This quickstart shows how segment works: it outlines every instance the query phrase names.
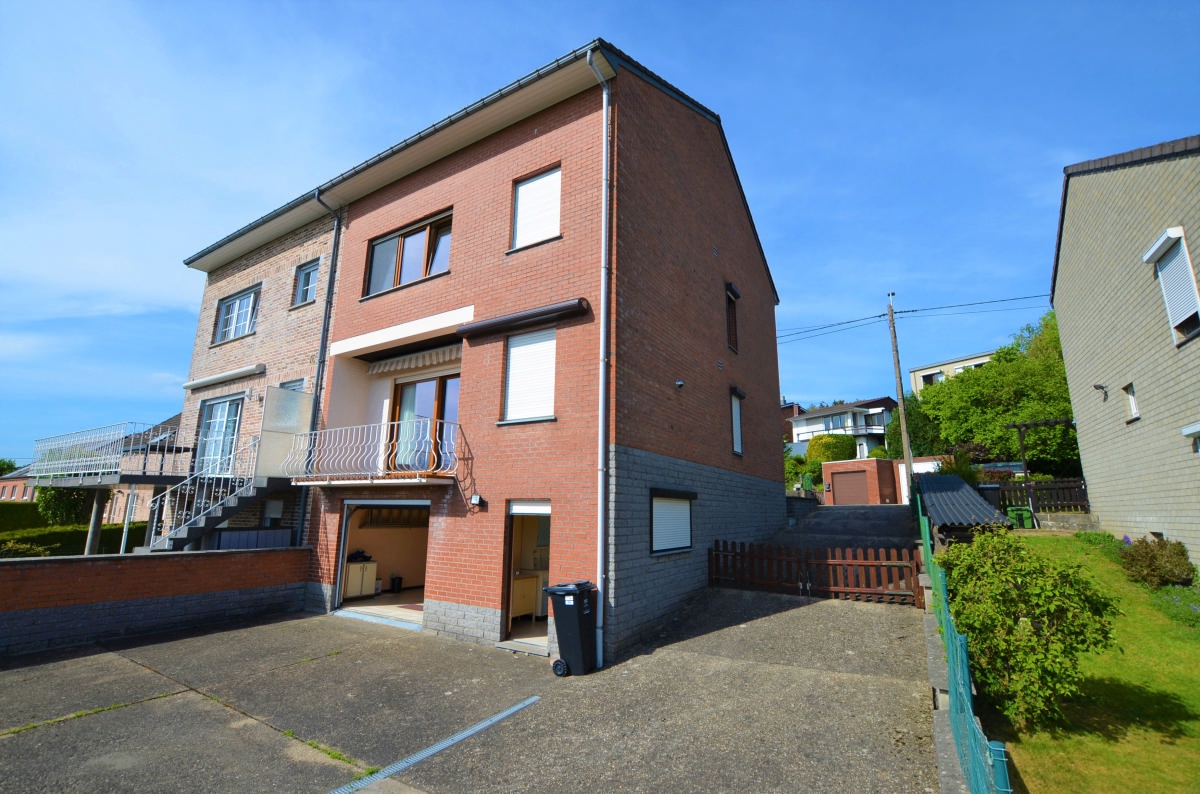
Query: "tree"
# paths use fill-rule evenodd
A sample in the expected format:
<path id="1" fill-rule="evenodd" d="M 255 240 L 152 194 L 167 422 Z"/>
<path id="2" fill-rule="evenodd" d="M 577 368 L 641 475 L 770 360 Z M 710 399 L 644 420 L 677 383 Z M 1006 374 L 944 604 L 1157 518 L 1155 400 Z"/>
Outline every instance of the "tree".
<path id="1" fill-rule="evenodd" d="M 43 487 L 37 490 L 36 501 L 39 512 L 51 526 L 59 526 L 84 523 L 89 522 L 96 491 L 86 489 Z M 111 491 L 101 491 L 104 504 L 111 495 Z"/>
<path id="2" fill-rule="evenodd" d="M 831 461 L 854 459 L 857 453 L 857 442 L 853 436 L 841 434 L 820 434 L 815 436 L 808 442 L 805 468 L 805 472 L 811 476 L 814 482 L 822 482 L 822 477 L 821 463 Z"/>
<path id="3" fill-rule="evenodd" d="M 967 636 L 974 682 L 984 696 L 990 699 L 1019 727 L 1048 723 L 1061 717 L 1061 703 L 1079 691 L 1079 655 L 1106 649 L 1114 644 L 1112 621 L 1118 613 L 1117 600 L 1101 592 L 1081 571 L 1081 566 L 1056 563 L 1036 553 L 1010 531 L 1000 528 L 976 534 L 973 542 L 953 544 L 937 558 L 945 571 L 951 611 L 958 630 Z"/>
<path id="4" fill-rule="evenodd" d="M 1029 325 L 1016 335 L 1012 344 L 999 349 L 985 366 L 964 371 L 945 381 L 925 387 L 920 394 L 920 408 L 936 425 L 943 448 L 935 455 L 966 444 L 981 445 L 989 460 L 1020 460 L 1018 433 L 1010 424 L 1071 417 L 1072 413 L 1056 318 L 1051 310 L 1035 325 Z M 1078 470 L 1079 455 L 1073 427 L 1069 426 L 1032 427 L 1025 436 L 1026 457 L 1032 468 L 1058 473 Z"/>
<path id="5" fill-rule="evenodd" d="M 11 473 L 19 468 L 13 459 L 6 458 L 0 458 L 0 477 Z"/>
<path id="6" fill-rule="evenodd" d="M 913 457 L 922 457 L 940 455 L 947 452 L 941 441 L 938 425 L 925 411 L 916 395 L 909 393 L 904 396 L 906 417 Z M 885 442 L 888 457 L 897 460 L 904 458 L 901 434 L 899 412 L 893 411 L 891 419 L 885 429 Z"/>

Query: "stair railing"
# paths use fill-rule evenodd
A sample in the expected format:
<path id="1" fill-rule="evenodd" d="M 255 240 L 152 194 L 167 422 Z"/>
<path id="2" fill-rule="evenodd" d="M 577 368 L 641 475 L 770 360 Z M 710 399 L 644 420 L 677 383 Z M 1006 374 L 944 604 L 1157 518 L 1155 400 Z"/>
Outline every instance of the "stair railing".
<path id="1" fill-rule="evenodd" d="M 150 514 L 154 523 L 151 534 L 150 549 L 157 550 L 168 547 L 171 541 L 235 498 L 245 494 L 254 487 L 259 437 L 254 435 L 248 442 L 227 456 L 211 459 L 186 479 L 151 500 Z"/>

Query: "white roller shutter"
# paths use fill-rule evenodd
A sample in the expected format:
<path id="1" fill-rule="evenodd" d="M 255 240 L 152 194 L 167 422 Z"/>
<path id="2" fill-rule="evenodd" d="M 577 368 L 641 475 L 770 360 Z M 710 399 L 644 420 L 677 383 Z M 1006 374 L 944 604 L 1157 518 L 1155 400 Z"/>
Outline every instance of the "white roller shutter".
<path id="1" fill-rule="evenodd" d="M 692 545 L 691 541 L 690 500 L 655 496 L 652 501 L 652 552 L 657 552 L 688 548 Z"/>
<path id="2" fill-rule="evenodd" d="M 506 371 L 506 387 L 505 420 L 514 420 L 549 417 L 554 415 L 555 365 L 556 337 L 554 328 L 511 337 L 508 341 L 508 357 Z"/>
<path id="3" fill-rule="evenodd" d="M 1158 275 L 1172 329 L 1200 310 L 1200 298 L 1197 294 L 1196 281 L 1181 240 L 1178 240 L 1157 262 Z"/>
<path id="4" fill-rule="evenodd" d="M 512 248 L 518 248 L 557 236 L 560 232 L 560 201 L 561 169 L 555 169 L 520 183 L 516 188 Z"/>

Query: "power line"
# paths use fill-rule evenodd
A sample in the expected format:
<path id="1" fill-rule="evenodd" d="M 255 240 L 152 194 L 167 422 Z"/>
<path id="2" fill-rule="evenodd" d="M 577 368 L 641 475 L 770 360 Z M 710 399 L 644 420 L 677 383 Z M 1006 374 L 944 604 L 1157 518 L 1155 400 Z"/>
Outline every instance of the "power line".
<path id="1" fill-rule="evenodd" d="M 810 339 L 865 327 L 881 322 L 888 315 L 885 313 L 871 316 L 821 325 L 785 330 L 777 335 L 777 344 L 783 344 Z M 1045 298 L 1049 293 L 1035 295 L 998 299 L 905 310 L 896 310 L 896 314 L 913 315 L 927 313 L 929 317 L 966 315 L 1012 311 L 1024 311 L 1035 307 L 1029 306 L 994 309 L 986 309 L 964 312 L 945 312 L 941 310 Z"/>

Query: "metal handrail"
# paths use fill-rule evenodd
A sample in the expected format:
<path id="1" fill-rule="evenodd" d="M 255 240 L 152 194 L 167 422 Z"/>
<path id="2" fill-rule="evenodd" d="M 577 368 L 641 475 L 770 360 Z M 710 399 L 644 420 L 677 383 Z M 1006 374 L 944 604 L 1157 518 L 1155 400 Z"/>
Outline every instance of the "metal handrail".
<path id="1" fill-rule="evenodd" d="M 187 478 L 151 500 L 150 511 L 152 524 L 150 549 L 161 549 L 192 525 L 226 504 L 230 498 L 242 495 L 254 487 L 259 437 L 254 435 L 249 441 L 227 456 L 213 458 Z"/>
<path id="2" fill-rule="evenodd" d="M 806 436 L 810 439 L 817 435 L 831 434 L 850 435 L 866 435 L 883 434 L 887 431 L 885 425 L 849 425 L 844 427 L 825 429 L 808 429 L 795 431 L 796 440 L 802 440 L 800 436 Z"/>
<path id="3" fill-rule="evenodd" d="M 291 449 L 281 464 L 283 475 L 299 479 L 308 478 L 409 479 L 433 476 L 455 476 L 466 445 L 458 424 L 434 419 L 415 419 L 396 422 L 333 428 L 294 435 Z"/>
<path id="4" fill-rule="evenodd" d="M 125 422 L 35 440 L 34 459 L 30 469 L 30 478 L 79 477 L 97 477 L 120 474 L 160 475 L 186 474 L 188 466 L 187 450 L 175 446 L 178 428 L 160 424 Z"/>

